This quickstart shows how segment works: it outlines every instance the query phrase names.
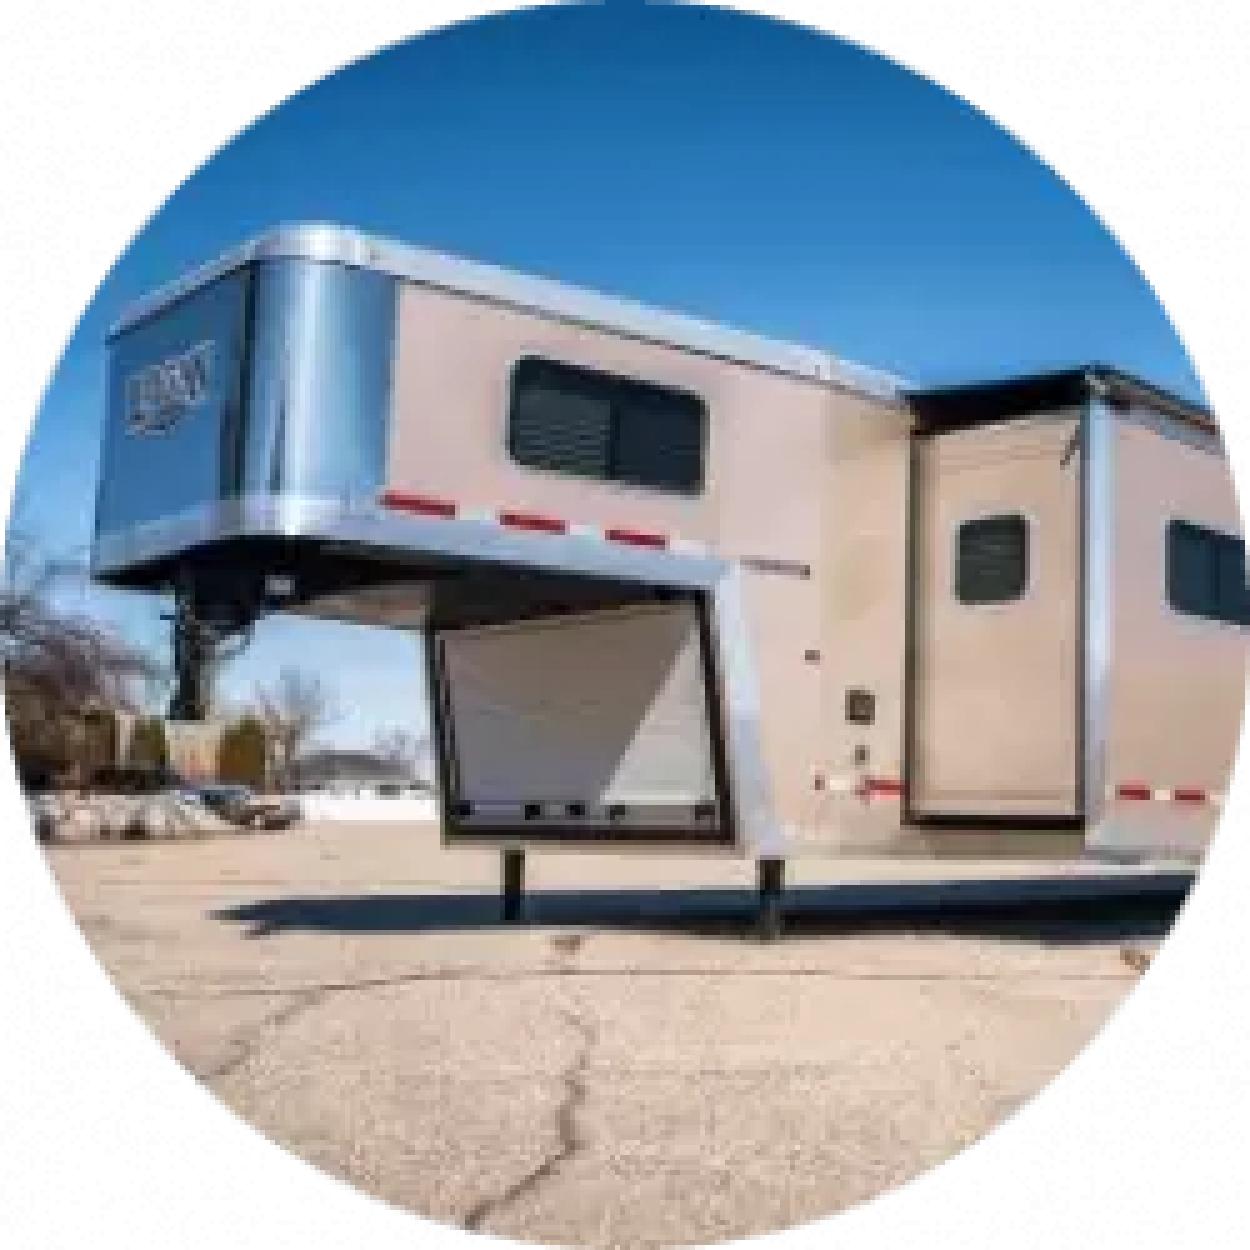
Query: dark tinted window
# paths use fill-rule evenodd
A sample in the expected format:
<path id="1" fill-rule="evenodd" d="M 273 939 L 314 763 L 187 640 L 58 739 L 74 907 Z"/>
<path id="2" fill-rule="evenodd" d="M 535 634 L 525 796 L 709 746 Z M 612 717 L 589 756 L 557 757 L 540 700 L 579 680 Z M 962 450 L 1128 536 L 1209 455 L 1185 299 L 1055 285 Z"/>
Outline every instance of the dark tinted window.
<path id="1" fill-rule="evenodd" d="M 1178 520 L 1169 522 L 1166 541 L 1166 577 L 1168 602 L 1176 611 L 1230 623 L 1250 623 L 1250 599 L 1247 595 L 1244 545 L 1242 539 Z"/>
<path id="2" fill-rule="evenodd" d="M 535 358 L 521 359 L 514 372 L 509 420 L 509 449 L 514 458 L 527 466 L 681 492 L 695 492 L 702 486 L 707 407 L 700 398 L 687 392 Z"/>
<path id="3" fill-rule="evenodd" d="M 1017 514 L 1005 514 L 962 522 L 958 530 L 955 575 L 956 596 L 961 603 L 973 605 L 1004 603 L 1019 599 L 1024 593 L 1028 580 L 1028 526 L 1025 518 Z"/>

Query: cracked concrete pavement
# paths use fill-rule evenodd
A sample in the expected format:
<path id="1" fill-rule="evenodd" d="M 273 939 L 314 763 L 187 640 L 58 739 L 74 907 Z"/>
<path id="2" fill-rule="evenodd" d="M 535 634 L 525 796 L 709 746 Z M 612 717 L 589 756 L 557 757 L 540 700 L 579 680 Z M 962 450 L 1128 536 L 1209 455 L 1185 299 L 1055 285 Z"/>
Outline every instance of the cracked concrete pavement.
<path id="1" fill-rule="evenodd" d="M 544 856 L 531 861 L 528 922 L 512 929 L 497 924 L 497 859 L 487 851 L 442 853 L 433 829 L 342 825 L 194 842 L 50 847 L 49 860 L 85 933 L 114 982 L 175 1056 L 241 1116 L 287 1148 L 369 1192 L 432 1219 L 534 1241 L 607 1247 L 703 1242 L 777 1229 L 829 1214 L 898 1184 L 967 1145 L 1041 1088 L 1098 1029 L 1145 968 L 1184 891 L 1184 877 L 1112 878 L 1069 870 L 1047 882 L 1020 868 L 965 865 L 978 886 L 943 884 L 952 870 L 931 865 L 817 862 L 796 866 L 791 935 L 767 947 L 749 938 L 751 864 L 658 857 Z M 834 881 L 878 882 L 829 890 Z"/>

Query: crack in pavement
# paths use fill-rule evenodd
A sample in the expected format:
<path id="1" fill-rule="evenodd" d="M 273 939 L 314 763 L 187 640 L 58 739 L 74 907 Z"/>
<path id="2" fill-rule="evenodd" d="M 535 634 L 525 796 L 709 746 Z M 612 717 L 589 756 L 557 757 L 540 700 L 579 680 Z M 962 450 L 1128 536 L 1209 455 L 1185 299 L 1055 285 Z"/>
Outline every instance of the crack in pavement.
<path id="1" fill-rule="evenodd" d="M 533 1191 L 582 1150 L 587 1143 L 578 1131 L 578 1112 L 586 1100 L 587 1088 L 586 1079 L 591 1053 L 598 1039 L 598 1032 L 585 1010 L 561 1009 L 561 1016 L 579 1037 L 580 1042 L 569 1065 L 559 1077 L 564 1093 L 555 1114 L 556 1144 L 535 1166 L 497 1195 L 481 1199 L 462 1217 L 461 1225 L 470 1231 L 480 1231 L 487 1220 Z"/>
<path id="2" fill-rule="evenodd" d="M 449 975 L 415 973 L 386 978 L 367 978 L 349 982 L 325 982 L 294 988 L 246 987 L 212 993 L 182 993 L 166 990 L 156 992 L 167 999 L 187 999 L 203 1001 L 226 1001 L 233 998 L 262 997 L 287 997 L 291 1001 L 269 1013 L 227 1043 L 232 1053 L 209 1069 L 194 1074 L 203 1081 L 211 1081 L 231 1074 L 246 1064 L 255 1053 L 263 1037 L 272 1030 L 281 1027 L 335 995 L 428 981 L 472 979 L 453 972 Z M 584 935 L 557 935 L 551 939 L 554 948 L 566 961 L 574 957 L 585 941 Z M 563 965 L 558 970 L 548 967 L 538 970 L 538 974 L 572 970 Z M 489 979 L 505 979 L 501 976 Z"/>
<path id="3" fill-rule="evenodd" d="M 578 1132 L 577 1116 L 587 1097 L 587 1076 L 591 1053 L 598 1041 L 598 1029 L 586 1007 L 582 1005 L 577 1008 L 565 1007 L 560 1009 L 560 1016 L 579 1038 L 579 1044 L 559 1079 L 563 1093 L 555 1114 L 556 1144 L 537 1164 L 497 1195 L 479 1200 L 462 1218 L 462 1226 L 470 1231 L 480 1231 L 487 1220 L 535 1190 L 585 1147 L 586 1141 Z M 587 935 L 580 933 L 552 934 L 547 940 L 560 960 L 558 970 L 563 973 L 575 973 L 574 961 L 587 941 Z"/>
<path id="4" fill-rule="evenodd" d="M 547 939 L 559 962 L 526 967 L 435 969 L 347 981 L 330 981 L 289 988 L 236 987 L 205 995 L 164 990 L 164 996 L 220 1000 L 274 995 L 289 999 L 229 1043 L 231 1054 L 209 1070 L 195 1075 L 203 1081 L 214 1081 L 234 1073 L 248 1063 L 271 1032 L 282 1027 L 336 995 L 430 982 L 537 980 L 570 977 L 819 977 L 843 981 L 925 982 L 1074 981 L 1124 981 L 1134 979 L 1133 974 L 1039 973 L 859 973 L 809 966 L 742 969 L 694 967 L 649 968 L 632 966 L 589 969 L 576 963 L 588 934 L 554 934 Z M 585 1004 L 560 1007 L 558 1016 L 579 1039 L 570 1061 L 557 1078 L 562 1094 L 554 1114 L 555 1143 L 534 1166 L 497 1194 L 480 1199 L 462 1218 L 461 1225 L 471 1231 L 480 1231 L 501 1212 L 536 1190 L 588 1146 L 579 1129 L 579 1113 L 586 1101 L 590 1058 L 599 1040 L 599 1030 Z M 1137 972 L 1136 962 L 1122 952 L 1125 965 Z"/>
<path id="5" fill-rule="evenodd" d="M 563 1092 L 555 1114 L 556 1144 L 536 1165 L 497 1195 L 478 1201 L 463 1218 L 462 1226 L 470 1230 L 480 1229 L 486 1220 L 538 1187 L 587 1145 L 578 1130 L 577 1115 L 586 1098 L 590 1055 L 598 1041 L 598 1030 L 586 1008 L 562 1007 L 559 1015 L 580 1040 L 569 1063 L 558 1079 Z M 337 994 L 431 980 L 465 979 L 462 974 L 411 974 L 388 978 L 374 978 L 351 982 L 329 982 L 291 990 L 241 990 L 196 998 L 225 998 L 279 995 L 290 999 L 229 1043 L 232 1053 L 209 1070 L 194 1075 L 205 1083 L 223 1078 L 242 1068 L 253 1056 L 268 1033 L 287 1024 Z M 562 961 L 558 967 L 547 966 L 536 970 L 519 970 L 522 975 L 575 975 L 579 970 L 570 965 L 586 941 L 585 935 L 553 935 L 551 945 Z M 514 980 L 518 969 L 506 974 Z"/>
<path id="6" fill-rule="evenodd" d="M 207 1071 L 194 1073 L 199 1080 L 207 1082 L 228 1076 L 245 1065 L 257 1051 L 262 1039 L 270 1030 L 281 1027 L 322 1002 L 326 996 L 325 992 L 315 987 L 306 990 L 270 992 L 289 997 L 291 1001 L 265 1015 L 260 1021 L 229 1041 L 230 1054 Z"/>
<path id="7" fill-rule="evenodd" d="M 1128 982 L 1135 979 L 1130 972 L 1089 973 L 1043 972 L 965 973 L 915 972 L 885 973 L 857 973 L 815 967 L 769 968 L 663 968 L 636 966 L 601 968 L 539 966 L 492 969 L 477 967 L 427 970 L 351 981 L 334 981 L 284 988 L 257 986 L 238 986 L 205 993 L 157 987 L 146 992 L 156 998 L 219 1001 L 240 998 L 290 995 L 351 993 L 413 984 L 458 982 L 511 983 L 524 979 L 535 980 L 573 978 L 658 977 L 719 977 L 726 978 L 817 977 L 843 982 L 970 983 Z"/>

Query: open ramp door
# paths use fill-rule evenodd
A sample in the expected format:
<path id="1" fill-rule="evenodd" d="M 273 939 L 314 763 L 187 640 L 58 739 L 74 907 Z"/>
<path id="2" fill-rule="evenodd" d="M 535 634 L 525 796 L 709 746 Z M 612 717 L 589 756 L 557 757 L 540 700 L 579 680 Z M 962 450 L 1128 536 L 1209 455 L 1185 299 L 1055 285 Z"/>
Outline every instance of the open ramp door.
<path id="1" fill-rule="evenodd" d="M 685 601 L 564 614 L 479 627 L 439 630 L 431 638 L 436 728 L 447 835 L 698 840 L 728 839 L 731 835 L 719 730 L 718 698 L 701 603 Z"/>

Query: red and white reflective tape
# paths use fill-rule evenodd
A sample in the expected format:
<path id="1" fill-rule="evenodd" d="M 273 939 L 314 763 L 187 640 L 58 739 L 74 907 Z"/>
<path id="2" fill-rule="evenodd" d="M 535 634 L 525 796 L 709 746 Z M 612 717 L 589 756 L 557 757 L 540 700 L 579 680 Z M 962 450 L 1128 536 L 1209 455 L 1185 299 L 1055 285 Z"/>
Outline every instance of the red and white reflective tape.
<path id="1" fill-rule="evenodd" d="M 386 491 L 380 499 L 384 505 L 390 508 L 418 515 L 429 516 L 453 520 L 458 514 L 458 506 L 452 502 L 423 495 L 397 491 Z"/>
<path id="2" fill-rule="evenodd" d="M 904 787 L 902 782 L 896 779 L 866 776 L 861 778 L 855 792 L 858 797 L 865 802 L 875 799 L 901 799 Z"/>
<path id="3" fill-rule="evenodd" d="M 503 510 L 496 515 L 500 524 L 509 528 L 547 534 L 564 534 L 569 532 L 569 525 L 566 520 L 541 514 L 508 510 Z"/>
<path id="4" fill-rule="evenodd" d="M 1109 797 L 1119 801 L 1165 802 L 1199 806 L 1206 805 L 1220 805 L 1223 801 L 1223 796 L 1199 787 L 1180 787 L 1164 788 L 1152 787 L 1143 782 L 1131 781 L 1119 783 L 1111 791 Z"/>
<path id="5" fill-rule="evenodd" d="M 848 776 L 827 776 L 818 771 L 813 778 L 815 789 L 836 795 L 857 798 L 866 803 L 874 799 L 901 799 L 903 792 L 903 783 L 897 779 L 869 776 L 854 777 Z"/>
<path id="6" fill-rule="evenodd" d="M 380 497 L 383 505 L 394 510 L 431 518 L 471 520 L 497 524 L 507 528 L 534 534 L 557 535 L 591 538 L 651 550 L 665 550 L 683 554 L 704 555 L 708 550 L 705 544 L 639 528 L 617 526 L 601 527 L 576 524 L 565 519 L 544 514 L 510 509 L 476 511 L 464 509 L 452 501 L 404 491 L 388 490 Z"/>
<path id="7" fill-rule="evenodd" d="M 1221 805 L 1224 796 L 1199 787 L 1156 788 L 1137 782 L 1126 782 L 1113 787 L 1109 796 L 1115 800 L 1128 801 L 1164 802 L 1194 806 Z M 852 795 L 866 802 L 876 799 L 901 799 L 904 787 L 900 780 L 880 777 L 867 776 L 856 779 L 848 778 L 822 779 L 817 788 L 847 795 Z"/>

